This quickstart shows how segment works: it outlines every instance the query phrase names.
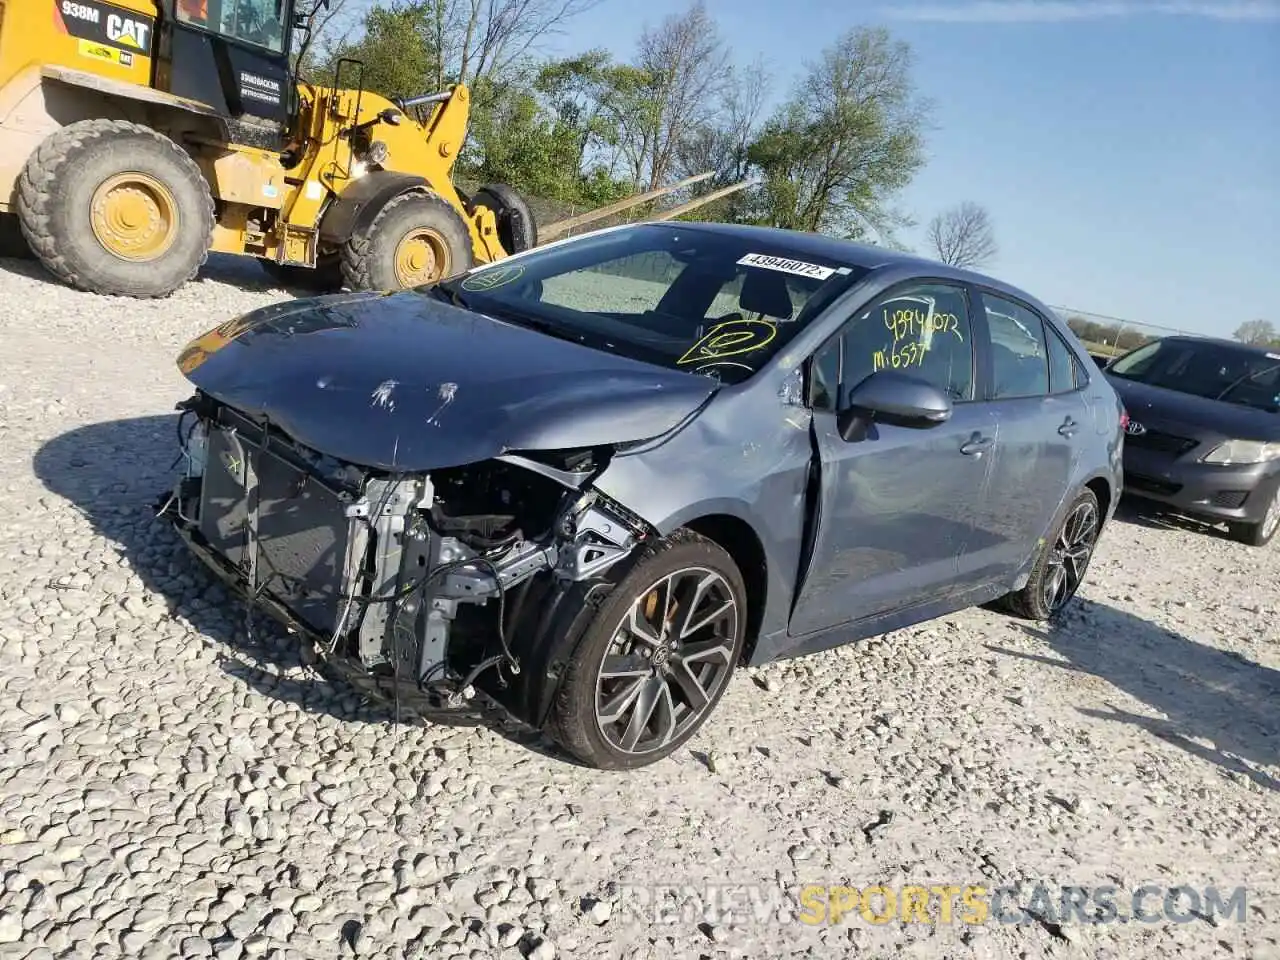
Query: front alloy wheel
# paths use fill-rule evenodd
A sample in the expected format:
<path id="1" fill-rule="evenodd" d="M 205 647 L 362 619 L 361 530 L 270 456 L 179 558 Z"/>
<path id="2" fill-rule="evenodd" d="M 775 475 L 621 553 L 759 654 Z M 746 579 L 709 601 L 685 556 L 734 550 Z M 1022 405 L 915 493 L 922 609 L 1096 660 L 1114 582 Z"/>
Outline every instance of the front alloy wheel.
<path id="1" fill-rule="evenodd" d="M 628 613 L 618 625 L 597 675 L 595 715 L 600 733 L 616 750 L 636 756 L 660 750 L 700 723 L 731 672 L 737 644 L 740 612 L 731 587 L 721 574 L 705 568 L 685 568 L 662 579 L 633 602 Z"/>
<path id="2" fill-rule="evenodd" d="M 729 555 L 716 543 L 685 529 L 646 549 L 594 614 L 573 654 L 557 694 L 549 731 L 564 748 L 591 767 L 621 769 L 648 765 L 669 756 L 701 728 L 725 691 L 743 650 L 747 618 L 745 589 L 741 575 Z"/>

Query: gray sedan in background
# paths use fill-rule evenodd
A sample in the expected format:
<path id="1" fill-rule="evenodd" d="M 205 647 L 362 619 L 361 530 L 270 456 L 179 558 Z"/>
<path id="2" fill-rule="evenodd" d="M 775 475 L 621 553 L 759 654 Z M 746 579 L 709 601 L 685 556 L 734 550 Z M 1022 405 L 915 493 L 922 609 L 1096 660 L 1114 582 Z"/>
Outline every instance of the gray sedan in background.
<path id="1" fill-rule="evenodd" d="M 1280 527 L 1280 350 L 1208 338 L 1177 336 L 1155 340 L 1112 361 L 1105 370 L 1128 412 L 1125 452 L 1125 492 L 1154 502 L 1171 511 L 1214 523 L 1225 522 L 1234 538 L 1257 547 L 1269 543 Z"/>
<path id="2" fill-rule="evenodd" d="M 179 432 L 187 464 L 164 509 L 193 551 L 245 596 L 287 623 L 359 690 L 424 714 L 462 708 L 477 693 L 555 738 L 566 751 L 594 767 L 635 768 L 667 756 L 702 727 L 737 667 L 810 653 L 991 601 L 1020 617 L 1054 617 L 1075 595 L 1122 486 L 1122 404 L 1075 336 L 1035 297 L 989 277 L 819 235 L 730 225 L 662 223 L 608 229 L 539 248 L 425 288 L 392 294 L 355 293 L 277 304 L 232 320 L 188 345 L 178 364 L 196 390 L 183 404 Z"/>

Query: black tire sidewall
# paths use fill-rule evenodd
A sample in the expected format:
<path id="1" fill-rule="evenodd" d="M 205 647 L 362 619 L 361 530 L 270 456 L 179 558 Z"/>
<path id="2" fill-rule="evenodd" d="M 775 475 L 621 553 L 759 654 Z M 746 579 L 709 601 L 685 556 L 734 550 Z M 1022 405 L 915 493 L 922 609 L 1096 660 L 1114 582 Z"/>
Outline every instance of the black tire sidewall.
<path id="1" fill-rule="evenodd" d="M 747 627 L 747 595 L 742 575 L 726 551 L 711 541 L 694 535 L 662 543 L 658 551 L 635 562 L 595 613 L 570 657 L 570 666 L 556 699 L 553 734 L 560 744 L 584 762 L 603 769 L 629 769 L 650 765 L 672 754 L 704 727 L 731 683 L 744 649 Z M 720 573 L 728 583 L 738 606 L 737 636 L 729 671 L 698 723 L 660 750 L 638 755 L 623 752 L 610 745 L 596 725 L 595 678 L 620 620 L 625 616 L 633 602 L 664 577 L 679 570 L 702 566 Z"/>
<path id="2" fill-rule="evenodd" d="M 156 134 L 129 132 L 101 137 L 69 152 L 53 184 L 48 204 L 48 233 L 57 239 L 59 255 L 74 275 L 92 289 L 124 294 L 152 295 L 171 292 L 193 276 L 208 252 L 212 225 L 207 188 L 195 162 L 183 163 L 177 148 Z M 119 258 L 102 246 L 92 228 L 91 207 L 95 191 L 111 176 L 131 172 L 147 174 L 166 186 L 173 198 L 177 214 L 177 234 L 168 250 L 157 259 L 133 262 Z"/>
<path id="3" fill-rule="evenodd" d="M 1083 586 L 1100 536 L 1103 519 L 1098 499 L 1092 490 L 1086 487 L 1070 500 L 1068 506 L 1052 529 L 1041 549 L 1031 576 L 1023 593 L 1028 612 L 1037 620 L 1045 620 L 1061 615 L 1075 601 L 1075 593 L 1055 612 L 1051 612 L 1043 599 L 1043 588 L 1047 573 L 1049 556 L 1069 519 L 1082 504 L 1091 502 L 1098 517 L 1098 529 L 1085 573 L 1076 589 L 1076 593 Z"/>
<path id="4" fill-rule="evenodd" d="M 480 189 L 471 201 L 474 206 L 485 206 L 493 211 L 498 225 L 499 240 L 509 255 L 521 252 L 537 245 L 537 226 L 531 210 L 518 192 L 503 184 L 490 184 Z M 518 213 L 523 220 L 518 235 L 514 229 L 512 213 Z"/>
<path id="5" fill-rule="evenodd" d="M 412 230 L 426 226 L 439 232 L 449 246 L 451 261 L 449 273 L 443 279 L 463 273 L 474 265 L 474 254 L 470 232 L 464 220 L 441 198 L 420 194 L 411 194 L 396 200 L 376 218 L 366 234 L 367 278 L 376 290 L 400 290 L 395 268 L 395 255 L 400 242 Z"/>

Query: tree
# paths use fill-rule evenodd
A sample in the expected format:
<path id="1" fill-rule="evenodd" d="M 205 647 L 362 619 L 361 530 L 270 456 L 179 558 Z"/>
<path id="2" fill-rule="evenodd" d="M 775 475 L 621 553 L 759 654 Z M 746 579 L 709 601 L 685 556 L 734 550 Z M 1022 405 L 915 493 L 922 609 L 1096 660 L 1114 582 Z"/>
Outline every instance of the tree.
<path id="1" fill-rule="evenodd" d="M 1266 320 L 1258 319 L 1243 323 L 1234 333 L 1234 337 L 1244 343 L 1258 345 L 1270 345 L 1280 339 L 1272 323 Z"/>
<path id="2" fill-rule="evenodd" d="M 883 237 L 909 220 L 889 207 L 889 200 L 923 164 L 923 132 L 929 107 L 926 101 L 916 97 L 910 75 L 911 53 L 907 44 L 893 41 L 885 29 L 854 28 L 841 36 L 797 84 L 789 100 L 776 111 L 748 152 L 764 179 L 756 214 L 758 222 L 799 230 L 829 233 L 859 239 L 871 228 Z"/>
<path id="3" fill-rule="evenodd" d="M 992 225 L 986 209 L 975 203 L 967 201 L 933 217 L 928 227 L 928 241 L 940 262 L 959 268 L 973 268 L 988 262 L 996 256 L 997 248 Z"/>
<path id="4" fill-rule="evenodd" d="M 681 147 L 710 118 L 725 87 L 729 66 L 729 52 L 702 0 L 695 0 L 684 13 L 667 16 L 656 29 L 646 29 L 639 40 L 636 64 L 610 72 L 611 90 L 605 102 L 620 133 L 619 145 L 627 163 L 635 187 L 651 189 L 663 185 L 676 168 Z"/>

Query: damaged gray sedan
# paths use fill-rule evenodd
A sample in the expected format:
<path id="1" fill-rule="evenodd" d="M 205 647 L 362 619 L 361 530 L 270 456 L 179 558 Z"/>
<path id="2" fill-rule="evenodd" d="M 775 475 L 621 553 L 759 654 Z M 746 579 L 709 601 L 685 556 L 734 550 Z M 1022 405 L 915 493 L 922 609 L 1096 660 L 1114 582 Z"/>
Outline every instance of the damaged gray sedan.
<path id="1" fill-rule="evenodd" d="M 645 224 L 607 230 L 542 247 L 413 292 L 344 294 L 273 305 L 234 319 L 188 345 L 178 363 L 196 390 L 179 408 L 185 467 L 163 510 L 195 553 L 251 601 L 273 613 L 363 692 L 424 714 L 465 708 L 477 694 L 548 734 L 587 765 L 632 768 L 665 758 L 706 722 L 738 666 L 806 654 L 990 601 L 1019 616 L 1051 618 L 1075 595 L 1121 486 L 1122 406 L 1072 333 L 1037 300 L 994 279 L 811 234 L 712 224 Z"/>

